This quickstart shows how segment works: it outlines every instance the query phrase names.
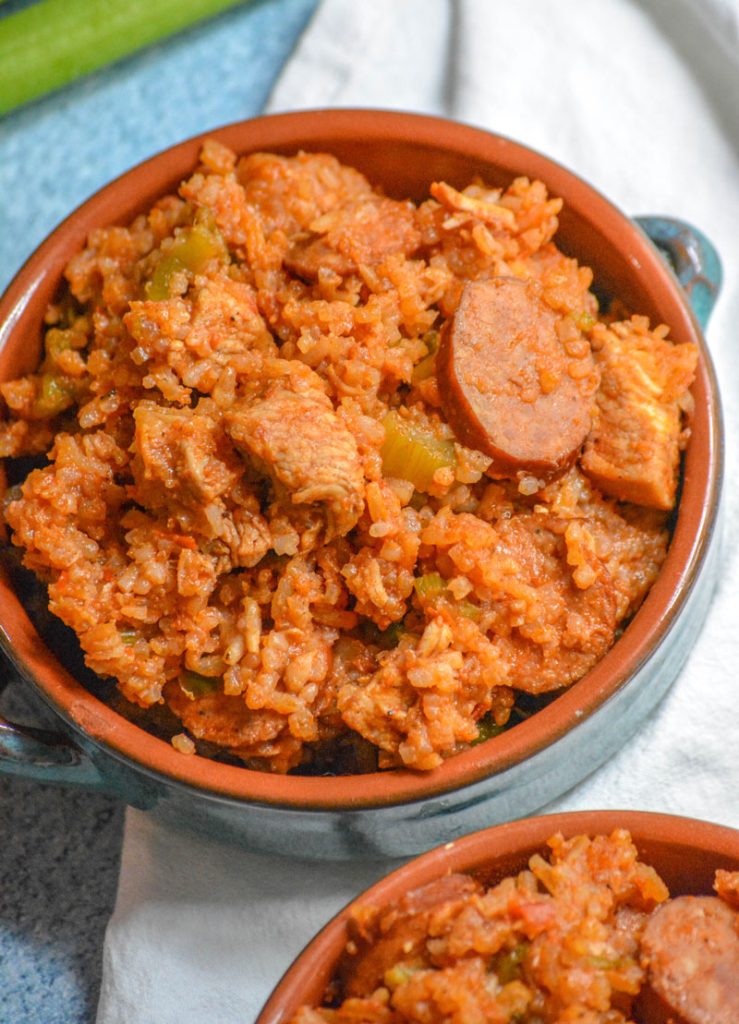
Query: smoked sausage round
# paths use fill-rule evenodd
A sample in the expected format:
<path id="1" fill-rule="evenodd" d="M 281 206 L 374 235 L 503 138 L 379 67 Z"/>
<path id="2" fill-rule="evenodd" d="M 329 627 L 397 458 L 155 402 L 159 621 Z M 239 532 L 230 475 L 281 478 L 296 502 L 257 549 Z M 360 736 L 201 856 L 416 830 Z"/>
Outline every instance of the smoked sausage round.
<path id="1" fill-rule="evenodd" d="M 370 995 L 383 982 L 385 971 L 400 961 L 423 957 L 431 915 L 445 906 L 452 906 L 481 889 L 480 884 L 470 877 L 462 874 L 450 874 L 427 884 L 407 894 L 394 906 L 380 912 L 367 932 L 357 929 L 353 937 L 355 952 L 345 954 L 339 969 L 343 997 L 361 997 Z"/>
<path id="2" fill-rule="evenodd" d="M 507 276 L 466 283 L 456 312 L 442 330 L 436 368 L 439 391 L 445 416 L 461 443 L 489 454 L 494 459 L 489 471 L 493 476 L 510 477 L 526 474 L 548 479 L 566 469 L 574 460 L 589 431 L 598 378 L 589 344 L 570 319 L 565 326 L 563 317 L 545 303 L 537 283 Z"/>
<path id="3" fill-rule="evenodd" d="M 667 902 L 653 913 L 646 925 L 642 942 L 642 950 L 647 967 L 647 983 L 639 998 L 639 1019 L 652 1024 L 736 1024 L 739 1020 L 739 934 L 737 930 L 738 914 L 718 897 L 681 896 Z"/>

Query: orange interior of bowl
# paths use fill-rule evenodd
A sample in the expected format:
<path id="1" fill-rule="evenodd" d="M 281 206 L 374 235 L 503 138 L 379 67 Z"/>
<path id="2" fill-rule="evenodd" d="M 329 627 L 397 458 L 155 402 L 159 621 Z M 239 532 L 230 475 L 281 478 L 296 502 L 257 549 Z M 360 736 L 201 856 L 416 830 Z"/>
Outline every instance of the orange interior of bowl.
<path id="1" fill-rule="evenodd" d="M 0 630 L 17 666 L 34 680 L 58 711 L 111 751 L 167 777 L 221 795 L 285 806 L 332 809 L 402 803 L 453 789 L 514 765 L 557 739 L 598 708 L 640 666 L 667 631 L 687 593 L 710 534 L 717 501 L 721 439 L 717 392 L 710 361 L 684 294 L 658 254 L 638 228 L 593 189 L 564 168 L 512 141 L 461 125 L 423 116 L 373 111 L 336 110 L 279 115 L 231 125 L 207 134 L 241 153 L 257 150 L 293 153 L 299 150 L 327 151 L 359 169 L 394 197 L 423 198 L 431 181 L 443 179 L 461 187 L 477 175 L 493 184 L 504 184 L 520 173 L 543 179 L 550 191 L 565 200 L 557 244 L 594 270 L 598 289 L 619 296 L 633 309 L 669 326 L 675 342 L 696 342 L 702 353 L 694 388 L 695 406 L 692 437 L 685 459 L 683 493 L 672 542 L 660 575 L 625 634 L 595 668 L 544 710 L 502 735 L 457 755 L 429 774 L 401 770 L 335 778 L 277 776 L 179 754 L 171 745 L 144 732 L 101 703 L 70 676 L 40 640 L 6 577 L 0 578 Z M 180 182 L 195 166 L 202 138 L 190 140 L 145 162 L 104 188 L 60 225 L 25 265 L 0 303 L 0 379 L 10 379 L 33 369 L 39 357 L 43 311 L 55 294 L 65 264 L 94 227 L 127 222 Z"/>
<path id="2" fill-rule="evenodd" d="M 544 852 L 547 839 L 558 831 L 569 837 L 579 834 L 610 834 L 616 827 L 629 829 L 642 860 L 655 868 L 666 883 L 672 895 L 689 894 L 711 894 L 715 870 L 739 870 L 739 832 L 722 826 L 663 814 L 614 810 L 564 813 L 527 819 L 481 831 L 438 848 L 413 860 L 374 885 L 338 914 L 305 949 L 283 977 L 257 1019 L 256 1024 L 277 1024 L 288 1019 L 302 1005 L 319 1005 L 348 939 L 347 922 L 354 906 L 386 906 L 398 900 L 406 893 L 450 872 L 469 872 L 478 874 L 489 885 L 525 868 L 531 855 Z"/>

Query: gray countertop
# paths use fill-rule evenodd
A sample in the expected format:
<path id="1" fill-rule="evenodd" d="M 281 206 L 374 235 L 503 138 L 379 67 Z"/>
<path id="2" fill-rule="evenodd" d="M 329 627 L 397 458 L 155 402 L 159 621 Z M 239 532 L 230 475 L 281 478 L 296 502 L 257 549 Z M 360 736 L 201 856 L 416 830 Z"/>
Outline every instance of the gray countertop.
<path id="1" fill-rule="evenodd" d="M 0 820 L 3 834 L 0 863 L 0 1024 L 69 1024 L 93 1020 L 100 981 L 101 953 L 105 927 L 115 899 L 124 813 L 122 804 L 98 794 L 44 785 L 14 776 L 0 778 Z M 3 661 L 0 715 L 14 722 L 53 726 L 53 718 Z"/>
<path id="2" fill-rule="evenodd" d="M 109 798 L 36 784 L 18 779 L 3 779 L 0 783 L 0 818 L 3 830 L 3 845 L 0 863 L 0 989 L 2 996 L 0 1019 L 4 1024 L 66 1024 L 93 1020 L 100 981 L 101 953 L 106 923 L 114 904 L 123 820 L 123 807 Z"/>

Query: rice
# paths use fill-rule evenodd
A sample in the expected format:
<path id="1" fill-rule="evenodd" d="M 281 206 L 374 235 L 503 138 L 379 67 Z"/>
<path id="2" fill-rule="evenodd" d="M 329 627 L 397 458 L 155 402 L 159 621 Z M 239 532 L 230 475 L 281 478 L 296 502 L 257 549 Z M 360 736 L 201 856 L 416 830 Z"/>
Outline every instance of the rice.
<path id="1" fill-rule="evenodd" d="M 666 884 L 655 869 L 641 859 L 629 832 L 619 828 L 608 835 L 551 836 L 544 853 L 531 855 L 524 869 L 502 878 L 495 868 L 495 850 L 491 850 L 492 885 L 483 866 L 478 876 L 448 873 L 409 892 L 385 907 L 362 901 L 352 907 L 346 930 L 347 938 L 320 1007 L 303 1006 L 286 1019 L 291 1024 L 511 1024 L 629 1024 L 657 1020 L 734 1021 L 736 957 L 736 888 L 739 872 L 716 871 L 714 887 L 719 897 L 678 896 L 670 901 Z M 670 999 L 654 1003 L 654 993 Z"/>
<path id="2" fill-rule="evenodd" d="M 590 270 L 559 251 L 553 240 L 562 203 L 539 182 L 517 177 L 505 191 L 474 182 L 461 191 L 439 182 L 421 205 L 382 197 L 359 172 L 324 154 L 237 156 L 209 141 L 193 176 L 127 227 L 98 228 L 66 268 L 64 291 L 47 312 L 44 356 L 36 373 L 0 385 L 7 416 L 0 423 L 0 450 L 17 482 L 6 494 L 5 518 L 25 563 L 48 587 L 49 609 L 76 632 L 88 666 L 143 709 L 165 704 L 202 751 L 225 750 L 251 767 L 280 772 L 331 762 L 331 751 L 354 743 L 357 765 L 376 767 L 430 768 L 479 739 L 481 722 L 508 723 L 518 694 L 547 694 L 577 681 L 605 654 L 656 578 L 668 547 L 667 506 L 649 507 L 652 491 L 638 479 L 644 433 L 664 428 L 666 443 L 643 449 L 649 467 L 665 448 L 670 462 L 659 466 L 659 495 L 673 503 L 696 353 L 638 317 L 615 322 L 597 309 Z M 466 282 L 494 277 L 532 280 L 561 321 L 563 342 L 575 362 L 591 353 L 609 388 L 596 394 L 592 431 L 580 460 L 556 478 L 491 479 L 490 457 L 458 440 L 445 418 L 434 364 L 440 329 L 453 316 Z M 13 460 L 30 455 L 49 459 L 20 480 Z M 625 473 L 641 504 L 618 501 Z M 652 415 L 632 428 L 636 401 Z M 637 352 L 639 380 L 630 372 Z"/>

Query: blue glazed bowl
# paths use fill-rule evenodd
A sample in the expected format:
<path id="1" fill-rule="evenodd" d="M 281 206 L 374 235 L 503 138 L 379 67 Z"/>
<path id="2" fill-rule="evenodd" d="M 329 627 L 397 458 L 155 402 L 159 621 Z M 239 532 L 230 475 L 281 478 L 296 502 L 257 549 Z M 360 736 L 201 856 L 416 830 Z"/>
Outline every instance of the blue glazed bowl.
<path id="1" fill-rule="evenodd" d="M 273 116 L 228 126 L 208 134 L 239 152 L 266 150 L 288 153 L 301 149 L 327 151 L 361 170 L 390 195 L 422 198 L 430 182 L 441 178 L 461 187 L 477 174 L 492 184 L 504 184 L 520 173 L 539 178 L 565 202 L 558 239 L 560 246 L 594 269 L 597 286 L 658 322 L 668 323 L 676 342 L 694 342 L 700 350 L 691 441 L 685 456 L 681 500 L 667 561 L 645 602 L 620 639 L 593 670 L 535 716 L 499 736 L 451 758 L 426 775 L 403 770 L 335 778 L 276 776 L 182 754 L 121 716 L 72 677 L 40 639 L 7 576 L 0 577 L 0 644 L 15 670 L 55 713 L 59 731 L 50 733 L 0 722 L 0 771 L 104 790 L 166 819 L 262 849 L 319 858 L 401 856 L 422 851 L 480 826 L 529 814 L 578 782 L 620 749 L 662 697 L 680 670 L 706 613 L 717 571 L 717 530 L 722 459 L 722 434 L 719 399 L 710 357 L 701 333 L 720 283 L 720 267 L 712 247 L 694 228 L 665 218 L 630 219 L 570 171 L 526 147 L 486 132 L 435 118 L 387 112 L 333 110 Z M 193 169 L 202 140 L 195 138 L 154 157 L 102 189 L 53 232 L 22 269 L 0 303 L 0 380 L 31 371 L 39 357 L 43 311 L 58 287 L 65 264 L 95 227 L 127 222 L 175 185 Z"/>

